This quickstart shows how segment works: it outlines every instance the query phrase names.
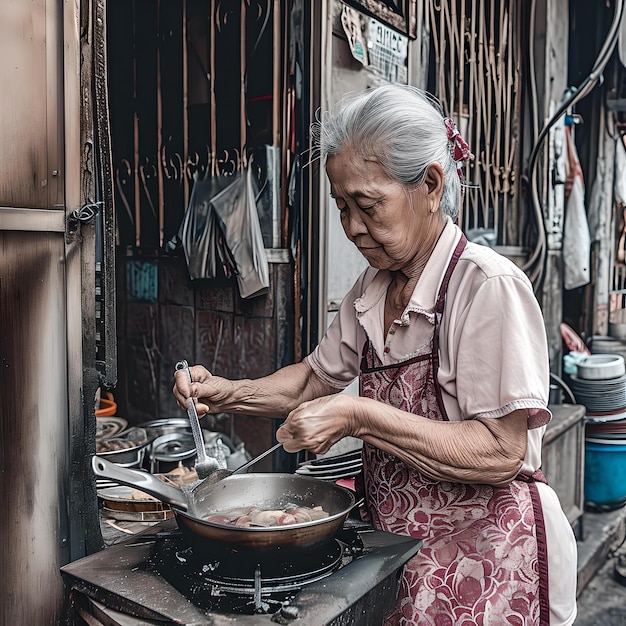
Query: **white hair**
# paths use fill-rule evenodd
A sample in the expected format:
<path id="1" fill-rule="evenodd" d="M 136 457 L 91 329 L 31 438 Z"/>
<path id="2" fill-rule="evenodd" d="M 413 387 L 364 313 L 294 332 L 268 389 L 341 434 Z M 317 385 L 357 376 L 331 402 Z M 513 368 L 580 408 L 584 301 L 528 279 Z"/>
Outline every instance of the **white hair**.
<path id="1" fill-rule="evenodd" d="M 409 189 L 423 183 L 429 166 L 435 162 L 441 165 L 444 175 L 444 185 L 440 208 L 454 220 L 458 217 L 461 189 L 461 181 L 457 170 L 458 166 L 453 156 L 440 104 L 432 95 L 415 87 L 390 83 L 356 95 L 348 96 L 343 99 L 337 112 L 327 111 L 322 113 L 310 127 L 314 145 L 324 164 L 330 156 L 338 154 L 344 147 L 349 146 L 358 151 L 363 157 L 375 159 L 390 177 Z"/>

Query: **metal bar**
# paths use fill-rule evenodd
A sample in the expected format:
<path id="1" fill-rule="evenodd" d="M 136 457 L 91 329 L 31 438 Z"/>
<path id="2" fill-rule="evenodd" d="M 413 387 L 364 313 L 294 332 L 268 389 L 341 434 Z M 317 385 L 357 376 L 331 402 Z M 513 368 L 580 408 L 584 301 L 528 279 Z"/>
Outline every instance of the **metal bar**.
<path id="1" fill-rule="evenodd" d="M 274 0 L 272 9 L 273 13 L 272 18 L 273 57 L 272 60 L 273 65 L 272 94 L 272 141 L 274 146 L 280 146 L 280 114 L 281 66 L 281 47 L 282 41 L 281 34 L 281 4 L 280 0 Z"/>
<path id="2" fill-rule="evenodd" d="M 94 84 L 99 179 L 100 189 L 98 200 L 101 204 L 102 244 L 102 261 L 101 286 L 104 303 L 104 355 L 105 367 L 103 385 L 113 388 L 117 383 L 117 336 L 115 259 L 116 247 L 116 209 L 113 178 L 113 160 L 110 131 L 110 117 L 108 103 L 108 79 L 106 17 L 106 0 L 95 0 L 94 68 Z"/>
<path id="3" fill-rule="evenodd" d="M 448 79 L 447 92 L 449 93 L 448 100 L 448 114 L 454 117 L 455 107 L 455 90 L 454 85 L 455 81 L 456 61 L 455 56 L 456 44 L 455 14 L 454 9 L 450 9 L 450 4 L 442 5 L 442 15 L 444 19 L 448 36 L 442 39 L 447 43 L 448 51 L 448 67 L 446 72 Z M 455 1 L 452 6 L 456 6 Z"/>
<path id="4" fill-rule="evenodd" d="M 512 37 L 513 14 L 505 7 L 502 11 L 501 21 L 504 26 L 500 28 L 501 36 L 506 35 L 506 41 L 501 46 L 500 68 L 502 73 L 500 106 L 502 114 L 502 121 L 500 125 L 500 136 L 499 140 L 500 158 L 499 180 L 500 198 L 502 209 L 502 224 L 501 240 L 504 245 L 509 242 L 508 233 L 510 229 L 509 196 L 511 190 L 510 181 L 510 151 L 511 147 L 508 129 L 511 128 L 510 121 L 514 112 L 509 110 L 512 106 L 512 94 L 514 79 L 510 71 L 511 51 L 514 45 Z"/>
<path id="5" fill-rule="evenodd" d="M 159 156 L 163 147 L 163 131 L 162 127 L 163 123 L 162 100 L 161 64 L 160 43 L 162 40 L 160 36 L 160 29 L 161 25 L 160 18 L 160 0 L 157 0 L 157 93 L 157 163 L 156 163 L 158 187 L 158 200 L 157 198 L 158 210 L 159 238 L 159 247 L 162 248 L 164 244 L 164 189 L 163 170 Z"/>
<path id="6" fill-rule="evenodd" d="M 467 194 L 466 205 L 471 205 L 474 226 L 477 222 L 477 200 L 478 192 L 476 188 L 476 180 L 478 176 L 479 139 L 476 134 L 475 129 L 476 125 L 475 116 L 475 88 L 477 60 L 476 41 L 476 5 L 479 0 L 474 0 L 471 7 L 470 28 L 470 50 L 469 75 L 468 110 L 468 127 L 471 126 L 471 140 L 475 147 L 475 160 L 470 171 L 471 176 L 470 181 L 472 185 L 470 188 L 471 194 Z"/>
<path id="7" fill-rule="evenodd" d="M 500 125 L 502 121 L 499 117 L 493 118 L 494 106 L 498 116 L 498 71 L 495 52 L 496 42 L 495 15 L 496 11 L 495 0 L 491 0 L 489 6 L 489 45 L 487 49 L 488 61 L 490 69 L 489 74 L 491 78 L 487 87 L 487 118 L 489 122 L 489 132 L 487 136 L 488 144 L 485 151 L 487 158 L 485 170 L 485 176 L 489 182 L 490 190 L 487 209 L 488 216 L 489 206 L 493 206 L 493 230 L 498 233 L 498 188 L 497 179 L 494 175 L 498 167 L 496 159 L 494 143 L 496 144 L 500 135 Z M 495 120 L 495 129 L 491 124 Z"/>
<path id="8" fill-rule="evenodd" d="M 287 79 L 289 75 L 288 56 L 281 53 L 288 47 L 283 45 L 283 32 L 281 26 L 282 13 L 280 0 L 274 0 L 272 10 L 273 69 L 272 90 L 272 140 L 273 178 L 272 201 L 272 247 L 287 247 L 289 236 L 288 214 L 286 209 L 287 185 L 286 156 L 290 147 L 288 143 L 289 137 L 288 126 L 291 109 L 289 101 L 284 113 L 281 117 L 282 105 L 282 94 L 289 94 L 289 88 Z M 287 24 L 285 24 L 284 36 L 287 37 Z M 281 145 L 281 137 L 283 137 L 286 145 Z"/>
<path id="9" fill-rule="evenodd" d="M 488 207 L 489 191 L 488 177 L 485 175 L 486 169 L 488 138 L 488 125 L 489 121 L 486 117 L 486 98 L 485 79 L 478 86 L 477 92 L 479 96 L 479 111 L 478 120 L 480 125 L 477 129 L 477 136 L 485 142 L 480 154 L 479 162 L 481 170 L 481 185 L 479 190 L 481 199 L 480 206 L 482 212 L 484 225 L 488 227 L 488 219 L 485 214 L 486 208 Z M 481 14 L 479 21 L 479 71 L 477 76 L 477 80 L 481 80 L 484 76 L 486 79 L 486 69 L 487 46 L 485 29 L 486 29 L 485 0 L 481 0 L 480 7 Z"/>
<path id="10" fill-rule="evenodd" d="M 465 52 L 465 0 L 461 0 L 459 18 L 460 27 L 458 53 L 459 72 L 458 83 L 458 111 L 459 123 L 463 113 L 464 101 L 465 75 L 465 64 L 464 60 Z"/>
<path id="11" fill-rule="evenodd" d="M 182 0 L 181 32 L 182 40 L 182 83 L 183 115 L 183 144 L 182 167 L 180 174 L 182 178 L 181 182 L 183 186 L 183 206 L 185 209 L 188 205 L 190 193 L 187 171 L 189 156 L 189 139 L 188 135 L 189 131 L 188 108 L 188 64 L 187 41 L 187 0 Z"/>
<path id="12" fill-rule="evenodd" d="M 485 134 L 485 175 L 486 201 L 483 207 L 484 220 L 486 228 L 490 226 L 489 217 L 489 208 L 493 207 L 494 228 L 496 224 L 497 209 L 494 199 L 493 181 L 491 171 L 491 166 L 493 159 L 492 149 L 493 137 L 493 130 L 492 126 L 493 118 L 493 97 L 495 89 L 494 83 L 495 65 L 493 61 L 494 53 L 494 17 L 495 9 L 494 0 L 490 0 L 489 11 L 489 25 L 485 24 L 488 29 L 486 36 L 487 38 L 487 44 L 485 48 L 485 65 L 489 68 L 488 75 L 488 79 L 485 85 L 486 97 L 486 104 L 484 112 L 485 126 L 486 131 Z"/>
<path id="13" fill-rule="evenodd" d="M 133 150 L 134 202 L 135 226 L 135 243 L 136 247 L 140 247 L 141 243 L 141 214 L 139 163 L 139 121 L 137 107 L 137 65 L 136 42 L 136 35 L 135 28 L 137 16 L 136 9 L 136 2 L 133 0 L 132 6 L 133 34 L 133 138 Z"/>
<path id="14" fill-rule="evenodd" d="M 510 120 L 513 113 L 511 110 L 513 106 L 512 97 L 512 92 L 514 88 L 514 77 L 511 70 L 512 51 L 516 42 L 513 38 L 514 9 L 513 7 L 512 12 L 506 11 L 507 19 L 507 36 L 506 61 L 503 65 L 506 78 L 505 82 L 506 88 L 503 94 L 503 104 L 502 108 L 506 119 L 506 126 L 503 126 L 503 136 L 502 140 L 503 146 L 502 191 L 503 213 L 506 226 L 503 233 L 502 244 L 508 244 L 508 238 L 510 218 L 509 213 L 509 196 L 511 192 L 510 178 L 511 166 L 511 150 L 510 133 L 506 130 L 510 128 Z"/>
<path id="15" fill-rule="evenodd" d="M 435 51 L 435 62 L 437 65 L 440 63 L 439 54 L 439 42 L 440 34 L 438 29 L 436 25 L 437 23 L 435 11 L 434 0 L 430 0 L 428 13 L 429 19 L 431 26 L 431 32 L 432 36 L 433 48 Z M 437 95 L 441 100 L 441 95 L 438 91 Z"/>
<path id="16" fill-rule="evenodd" d="M 435 52 L 435 59 L 437 78 L 436 82 L 437 88 L 437 95 L 441 101 L 442 98 L 439 86 L 440 79 L 439 70 L 440 58 L 439 41 L 441 33 L 438 23 L 434 0 L 431 0 L 429 5 L 430 13 L 430 18 L 433 25 L 432 31 L 433 33 L 433 48 Z"/>
<path id="17" fill-rule="evenodd" d="M 216 120 L 217 116 L 216 105 L 215 82 L 215 72 L 216 68 L 215 53 L 215 35 L 216 31 L 215 24 L 215 0 L 211 0 L 210 7 L 211 14 L 210 17 L 210 107 L 211 161 L 211 170 L 213 175 L 218 175 L 216 151 L 217 149 L 216 136 Z"/>
<path id="18" fill-rule="evenodd" d="M 244 169 L 247 165 L 247 153 L 246 100 L 245 78 L 246 72 L 246 0 L 241 0 L 240 23 L 240 121 L 240 153 L 239 166 Z"/>
<path id="19" fill-rule="evenodd" d="M 440 39 L 439 38 L 440 47 L 438 55 L 438 70 L 439 78 L 440 100 L 444 103 L 447 99 L 447 86 L 445 74 L 445 38 L 444 34 L 445 32 L 445 26 L 444 13 L 447 0 L 442 0 L 439 17 L 439 21 Z"/>
<path id="20" fill-rule="evenodd" d="M 279 94 L 279 111 L 282 117 L 282 133 L 279 139 L 279 143 L 282 147 L 279 153 L 281 164 L 280 188 L 281 192 L 280 198 L 282 246 L 289 247 L 290 243 L 289 217 L 288 206 L 288 182 L 289 174 L 293 165 L 296 150 L 295 135 L 296 124 L 295 117 L 296 103 L 295 86 L 291 83 L 290 76 L 289 53 L 290 13 L 286 10 L 282 15 L 283 28 L 281 42 L 281 51 L 283 62 L 282 88 Z M 279 10 L 281 10 L 282 3 L 278 2 Z M 319 91 L 324 92 L 322 86 Z"/>

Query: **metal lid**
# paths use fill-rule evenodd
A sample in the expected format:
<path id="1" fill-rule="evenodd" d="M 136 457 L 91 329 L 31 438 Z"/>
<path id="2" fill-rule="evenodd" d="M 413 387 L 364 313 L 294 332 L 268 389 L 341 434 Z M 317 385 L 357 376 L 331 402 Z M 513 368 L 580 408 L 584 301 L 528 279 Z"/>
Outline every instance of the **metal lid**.
<path id="1" fill-rule="evenodd" d="M 140 426 L 146 429 L 150 434 L 153 439 L 161 435 L 176 433 L 191 433 L 191 429 L 189 421 L 187 418 L 165 418 L 143 423 Z"/>
<path id="2" fill-rule="evenodd" d="M 196 455 L 196 449 L 193 437 L 190 433 L 178 433 L 174 432 L 156 437 L 152 443 L 149 454 L 150 459 L 167 462 L 170 461 L 178 461 L 190 458 Z"/>

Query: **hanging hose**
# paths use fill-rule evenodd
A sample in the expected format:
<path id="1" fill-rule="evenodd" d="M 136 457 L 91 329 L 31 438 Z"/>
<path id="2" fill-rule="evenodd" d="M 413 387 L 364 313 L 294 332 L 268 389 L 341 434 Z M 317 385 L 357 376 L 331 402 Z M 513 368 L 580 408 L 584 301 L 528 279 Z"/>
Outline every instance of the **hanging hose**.
<path id="1" fill-rule="evenodd" d="M 576 399 L 572 391 L 568 385 L 558 376 L 550 372 L 550 380 L 553 382 L 564 392 L 571 404 L 577 404 Z"/>
<path id="2" fill-rule="evenodd" d="M 527 272 L 537 294 L 543 282 L 547 257 L 545 225 L 543 211 L 541 206 L 535 178 L 535 168 L 542 144 L 549 131 L 568 109 L 588 95 L 598 83 L 619 39 L 620 26 L 623 18 L 624 10 L 624 0 L 617 0 L 613 20 L 604 43 L 598 55 L 590 73 L 585 79 L 562 104 L 549 121 L 545 124 L 536 141 L 529 159 L 528 172 L 528 178 L 531 189 L 531 195 L 533 211 L 538 230 L 537 244 L 532 254 L 522 269 Z"/>

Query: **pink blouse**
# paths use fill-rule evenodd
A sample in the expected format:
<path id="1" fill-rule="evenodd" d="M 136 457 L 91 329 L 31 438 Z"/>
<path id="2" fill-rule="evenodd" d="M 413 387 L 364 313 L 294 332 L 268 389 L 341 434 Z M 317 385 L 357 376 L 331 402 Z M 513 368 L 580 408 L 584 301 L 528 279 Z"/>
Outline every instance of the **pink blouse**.
<path id="1" fill-rule="evenodd" d="M 519 409 L 529 409 L 528 449 L 523 469 L 532 473 L 541 465 L 541 439 L 551 415 L 547 408 L 549 388 L 549 362 L 543 317 L 527 276 L 514 264 L 488 247 L 468 242 L 450 281 L 440 331 L 440 364 L 438 377 L 447 414 L 451 420 L 500 417 Z M 385 294 L 392 278 L 391 272 L 369 268 L 364 271 L 343 300 L 339 310 L 319 345 L 306 359 L 319 378 L 335 388 L 343 389 L 358 376 L 362 349 L 368 335 L 383 364 L 396 363 L 429 351 L 436 297 L 447 265 L 462 231 L 449 219 L 403 314 L 386 333 L 384 327 Z"/>

